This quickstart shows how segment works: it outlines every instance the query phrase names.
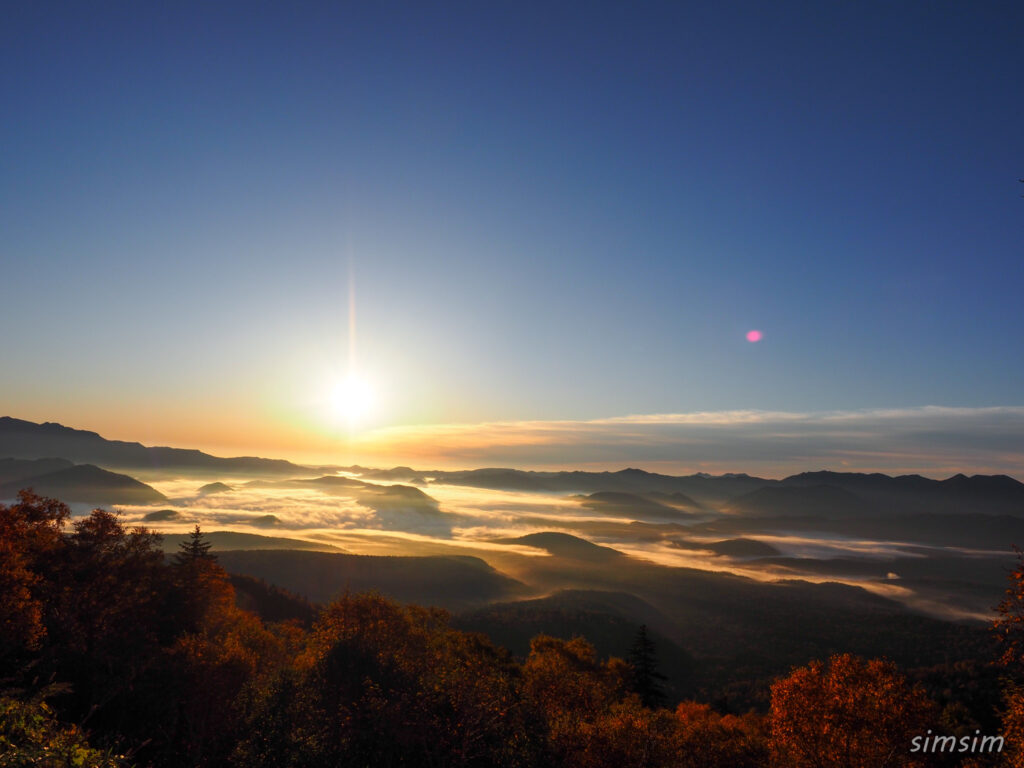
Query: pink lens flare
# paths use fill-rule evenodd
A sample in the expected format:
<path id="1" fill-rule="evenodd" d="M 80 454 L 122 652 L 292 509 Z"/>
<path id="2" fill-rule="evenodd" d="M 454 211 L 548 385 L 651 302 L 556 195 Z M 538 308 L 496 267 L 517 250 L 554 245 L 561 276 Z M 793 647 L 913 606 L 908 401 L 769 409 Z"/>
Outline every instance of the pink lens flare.
<path id="1" fill-rule="evenodd" d="M 746 333 L 746 338 L 748 342 L 755 343 L 760 341 L 763 337 L 763 333 L 759 330 L 751 330 Z"/>

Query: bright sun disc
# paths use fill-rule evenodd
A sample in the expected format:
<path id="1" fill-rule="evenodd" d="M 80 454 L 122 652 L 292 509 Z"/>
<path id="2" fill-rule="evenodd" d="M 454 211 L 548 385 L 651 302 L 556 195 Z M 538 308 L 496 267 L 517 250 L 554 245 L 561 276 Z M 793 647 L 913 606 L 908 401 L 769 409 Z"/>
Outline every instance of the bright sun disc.
<path id="1" fill-rule="evenodd" d="M 354 376 L 348 376 L 335 387 L 332 397 L 332 405 L 336 416 L 352 425 L 364 421 L 371 413 L 374 402 L 373 390 L 367 380 Z"/>

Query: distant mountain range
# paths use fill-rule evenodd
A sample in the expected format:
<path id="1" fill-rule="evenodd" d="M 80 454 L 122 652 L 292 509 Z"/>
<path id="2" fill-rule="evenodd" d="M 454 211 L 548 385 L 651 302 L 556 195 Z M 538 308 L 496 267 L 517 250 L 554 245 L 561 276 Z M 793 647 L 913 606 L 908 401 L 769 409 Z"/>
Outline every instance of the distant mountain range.
<path id="1" fill-rule="evenodd" d="M 631 468 L 613 472 L 556 471 L 544 472 L 494 468 L 459 471 L 421 471 L 406 467 L 383 469 L 349 467 L 365 481 L 333 475 L 312 479 L 310 473 L 330 474 L 335 468 L 301 466 L 287 461 L 253 457 L 220 458 L 195 450 L 144 446 L 138 443 L 108 440 L 93 432 L 73 429 L 54 423 L 38 423 L 0 416 L 0 493 L 10 492 L 10 485 L 36 478 L 47 478 L 33 483 L 67 499 L 68 488 L 84 491 L 83 483 L 98 482 L 107 503 L 142 503 L 138 499 L 161 500 L 155 490 L 97 474 L 98 468 L 287 477 L 290 484 L 301 483 L 329 492 L 371 486 L 365 479 L 470 486 L 486 489 L 581 494 L 580 503 L 591 510 L 608 514 L 682 520 L 714 510 L 739 513 L 746 517 L 808 517 L 849 518 L 929 514 L 971 514 L 1024 516 L 1024 484 L 1008 476 L 957 475 L 941 481 L 914 475 L 893 477 L 878 473 L 804 472 L 777 481 L 743 474 L 672 476 Z M 388 497 L 373 504 L 436 514 L 436 502 L 413 487 L 387 490 Z M 95 465 L 62 476 L 76 464 Z M 223 485 L 204 486 L 206 492 L 225 489 Z"/>
<path id="2" fill-rule="evenodd" d="M 839 485 L 787 485 L 783 480 L 783 484 L 769 485 L 731 500 L 727 505 L 728 511 L 746 515 L 765 516 L 814 514 L 826 514 L 830 517 L 854 517 L 869 514 L 873 509 L 873 505 Z"/>
<path id="3" fill-rule="evenodd" d="M 944 480 L 935 480 L 916 475 L 908 475 L 893 477 L 879 473 L 843 473 L 827 471 L 801 473 L 779 481 L 782 485 L 801 488 L 829 486 L 844 490 L 867 502 L 880 511 L 897 511 L 911 513 L 949 513 L 1024 514 L 1024 484 L 1006 475 L 980 475 L 968 476 L 958 474 Z"/>
<path id="4" fill-rule="evenodd" d="M 671 476 L 630 468 L 613 472 L 560 471 L 550 472 L 528 471 L 505 468 L 487 468 L 467 471 L 439 471 L 427 473 L 434 482 L 502 490 L 550 492 L 563 492 L 585 494 L 608 492 L 639 494 L 683 494 L 698 502 L 714 505 L 730 498 L 776 482 L 746 475 L 726 475 L 713 477 L 705 475 Z"/>
<path id="5" fill-rule="evenodd" d="M 892 477 L 884 474 L 843 473 L 826 471 L 801 473 L 779 480 L 760 478 L 742 474 L 671 476 L 631 468 L 615 472 L 585 472 L 577 471 L 543 472 L 491 468 L 477 470 L 428 473 L 433 482 L 502 490 L 591 494 L 581 501 L 587 508 L 623 511 L 627 493 L 635 512 L 653 510 L 655 504 L 686 507 L 705 506 L 756 516 L 801 515 L 840 517 L 885 514 L 920 514 L 925 513 L 1007 515 L 1024 516 L 1024 484 L 1006 475 L 957 475 L 941 481 L 914 475 Z M 686 500 L 678 505 L 669 500 L 673 498 Z"/>
<path id="6" fill-rule="evenodd" d="M 59 424 L 49 422 L 41 424 L 9 417 L 0 417 L 0 457 L 10 457 L 22 459 L 45 459 L 59 457 L 74 463 L 94 464 L 110 468 L 160 470 L 185 470 L 231 474 L 295 474 L 310 471 L 305 467 L 286 461 L 251 457 L 220 458 L 195 450 L 160 447 L 147 447 L 135 442 L 108 440 L 94 432 L 69 428 Z"/>

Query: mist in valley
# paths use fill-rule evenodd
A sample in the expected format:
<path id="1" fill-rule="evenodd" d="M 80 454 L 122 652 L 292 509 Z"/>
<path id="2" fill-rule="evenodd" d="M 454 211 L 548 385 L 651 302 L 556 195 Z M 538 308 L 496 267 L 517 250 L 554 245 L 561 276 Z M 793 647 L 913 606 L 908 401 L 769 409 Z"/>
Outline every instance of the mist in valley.
<path id="1" fill-rule="evenodd" d="M 526 594 L 543 594 L 562 587 L 608 586 L 606 579 L 597 580 L 581 568 L 554 569 L 545 561 L 564 560 L 564 552 L 555 553 L 517 539 L 544 532 L 565 534 L 621 553 L 631 565 L 728 573 L 763 582 L 798 579 L 810 582 L 832 582 L 861 587 L 917 610 L 940 617 L 986 619 L 1013 562 L 1014 535 L 1024 530 L 1024 518 L 1006 518 L 1005 542 L 996 535 L 966 546 L 960 528 L 977 524 L 977 520 L 937 515 L 929 526 L 917 516 L 905 530 L 893 530 L 891 509 L 880 518 L 835 516 L 826 493 L 820 506 L 804 505 L 798 518 L 773 502 L 768 517 L 752 509 L 736 511 L 717 486 L 702 499 L 654 490 L 646 493 L 519 491 L 456 484 L 428 478 L 417 484 L 383 481 L 376 470 L 311 477 L 263 479 L 224 476 L 212 484 L 209 477 L 142 473 L 136 476 L 168 498 L 165 505 L 119 505 L 125 520 L 167 534 L 169 546 L 196 524 L 213 535 L 217 548 L 315 548 L 357 555 L 474 556 L 523 583 Z M 222 531 L 248 535 L 219 541 Z"/>

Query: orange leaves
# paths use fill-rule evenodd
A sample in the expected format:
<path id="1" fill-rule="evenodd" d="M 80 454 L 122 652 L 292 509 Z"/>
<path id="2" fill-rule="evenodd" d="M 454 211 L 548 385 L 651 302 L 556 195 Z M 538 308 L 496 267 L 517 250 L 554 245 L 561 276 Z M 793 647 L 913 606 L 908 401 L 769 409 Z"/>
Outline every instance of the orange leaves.
<path id="1" fill-rule="evenodd" d="M 568 641 L 542 635 L 532 639 L 530 654 L 524 666 L 524 692 L 532 704 L 537 707 L 547 722 L 552 740 L 566 758 L 579 751 L 588 739 L 589 730 L 595 720 L 603 716 L 612 704 L 623 698 L 629 669 L 616 660 L 609 663 L 598 662 L 596 651 L 585 639 L 578 637 Z"/>
<path id="2" fill-rule="evenodd" d="M 1010 585 L 1005 591 L 1005 597 L 995 608 L 1000 617 L 993 622 L 992 628 L 1001 646 L 1001 652 L 998 662 L 1007 669 L 1008 678 L 1004 692 L 1005 707 L 1002 717 L 1003 731 L 1010 746 L 1009 753 L 1005 756 L 1006 764 L 1015 767 L 1024 766 L 1024 749 L 1019 748 L 1024 742 L 1024 686 L 1020 683 L 1024 675 L 1024 598 L 1024 551 L 1014 546 L 1018 559 L 1016 566 L 1009 575 Z"/>
<path id="3" fill-rule="evenodd" d="M 765 765 L 768 757 L 767 737 L 764 719 L 761 715 L 749 714 L 741 716 L 719 714 L 707 704 L 694 702 L 681 702 L 675 710 L 676 725 L 673 742 L 680 756 L 680 766 L 717 766 L 739 768 Z"/>
<path id="4" fill-rule="evenodd" d="M 538 708 L 546 724 L 548 738 L 560 764 L 577 768 L 592 768 L 609 765 L 622 766 L 667 765 L 672 727 L 668 713 L 644 708 L 636 695 L 627 695 L 627 683 L 632 669 L 618 658 L 600 662 L 595 650 L 585 639 L 578 637 L 568 641 L 539 635 L 531 643 L 531 652 L 524 666 L 524 692 L 530 702 Z"/>
<path id="5" fill-rule="evenodd" d="M 271 765 L 294 754 L 296 749 L 311 750 L 317 764 L 334 764 L 343 760 L 372 764 L 502 764 L 504 755 L 520 753 L 530 741 L 517 691 L 514 664 L 486 640 L 449 629 L 445 613 L 396 604 L 377 595 L 346 595 L 327 607 L 311 633 L 308 646 L 295 672 L 272 682 L 254 704 L 254 726 L 263 734 L 238 748 L 250 763 Z M 288 730 L 301 722 L 302 747 Z M 283 706 L 289 714 L 285 721 L 278 718 Z M 265 702 L 275 698 L 279 701 L 270 709 Z"/>
<path id="6" fill-rule="evenodd" d="M 1024 552 L 1015 548 L 1018 556 L 1017 565 L 1009 575 L 1011 585 L 1006 589 L 1004 598 L 995 608 L 1000 617 L 993 622 L 992 628 L 1001 644 L 1002 650 L 999 662 L 1005 666 L 1013 668 L 1018 672 L 1024 668 L 1024 604 Z"/>
<path id="7" fill-rule="evenodd" d="M 773 758 L 780 768 L 910 766 L 910 740 L 928 729 L 931 705 L 890 663 L 843 656 L 809 664 L 773 685 L 770 717 L 722 715 L 706 704 L 685 702 L 673 710 L 645 706 L 630 690 L 634 669 L 618 659 L 603 660 L 586 640 L 537 636 L 523 665 L 482 636 L 452 630 L 445 612 L 398 604 L 378 595 L 346 595 L 327 607 L 309 633 L 297 624 L 269 625 L 236 607 L 232 582 L 205 550 L 198 530 L 190 548 L 169 565 L 150 533 L 125 530 L 116 516 L 98 510 L 63 535 L 67 509 L 58 503 L 25 495 L 18 505 L 0 508 L 1 651 L 12 650 L 71 688 L 60 701 L 65 720 L 90 719 L 90 727 L 150 750 L 142 759 L 155 764 L 224 764 L 233 751 L 235 765 L 428 765 L 564 766 L 568 768 L 762 768 Z M 1000 627 L 1015 635 L 1024 625 L 1024 568 L 1014 575 Z M 1008 728 L 1024 722 L 1024 696 L 1009 700 Z"/>
<path id="8" fill-rule="evenodd" d="M 753 768 L 765 765 L 768 753 L 760 717 L 753 715 L 738 717 L 717 714 L 707 704 L 682 703 L 675 712 L 644 707 L 638 695 L 627 693 L 625 683 L 629 670 L 618 658 L 600 663 L 592 646 L 580 637 L 567 641 L 541 636 L 533 640 L 531 653 L 524 668 L 525 692 L 541 709 L 557 764 L 577 768 L 672 766 L 676 768 Z"/>
<path id="9" fill-rule="evenodd" d="M 50 555 L 63 544 L 63 527 L 70 514 L 68 507 L 59 501 L 40 497 L 29 491 L 21 491 L 17 503 L 9 506 L 0 504 L 0 594 L 3 598 L 0 602 L 0 661 L 12 654 L 20 654 L 37 650 L 46 634 L 44 619 L 45 597 L 44 573 L 51 567 Z"/>
<path id="10" fill-rule="evenodd" d="M 911 688 L 893 664 L 880 660 L 867 661 L 848 654 L 831 656 L 828 663 L 814 661 L 772 685 L 771 738 L 776 756 L 786 765 L 822 768 L 872 768 L 876 766 L 915 766 L 908 751 L 913 736 L 923 734 L 934 717 L 934 707 L 921 690 Z"/>

